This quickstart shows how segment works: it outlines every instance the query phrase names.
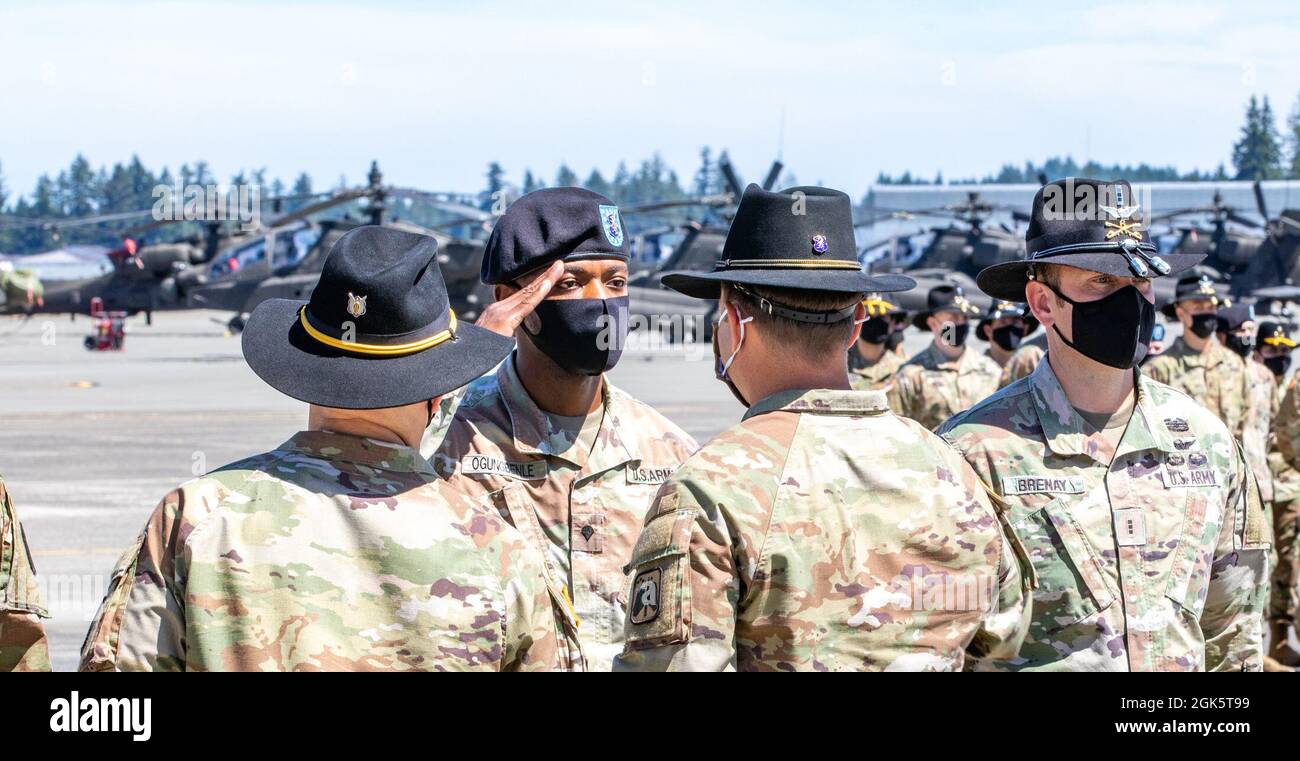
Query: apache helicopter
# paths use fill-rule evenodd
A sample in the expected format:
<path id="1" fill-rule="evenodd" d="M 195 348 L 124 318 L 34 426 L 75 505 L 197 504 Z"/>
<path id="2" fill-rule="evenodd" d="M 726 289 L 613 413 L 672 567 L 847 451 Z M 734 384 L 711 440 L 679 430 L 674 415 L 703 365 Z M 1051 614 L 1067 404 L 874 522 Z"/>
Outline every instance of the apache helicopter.
<path id="1" fill-rule="evenodd" d="M 712 323 L 710 319 L 716 307 L 715 302 L 690 298 L 661 286 L 662 275 L 671 271 L 711 271 L 718 260 L 739 200 L 745 187 L 729 161 L 722 159 L 718 165 L 728 191 L 713 195 L 628 206 L 623 212 L 627 216 L 650 215 L 658 211 L 684 207 L 704 210 L 700 219 L 687 222 L 678 228 L 666 227 L 633 237 L 645 240 L 679 229 L 684 233 L 684 237 L 669 256 L 654 266 L 631 273 L 628 289 L 631 315 L 647 316 L 679 316 L 697 321 L 696 337 L 702 339 L 711 338 Z M 765 190 L 771 190 L 776 183 L 784 166 L 780 160 L 774 160 L 761 186 Z"/>
<path id="2" fill-rule="evenodd" d="M 912 248 L 911 237 L 926 231 L 890 238 L 867 247 L 860 254 L 873 272 L 910 272 L 915 269 L 960 272 L 972 278 L 987 266 L 1026 257 L 1023 235 L 1004 223 L 993 225 L 986 224 L 990 216 L 997 212 L 1007 212 L 1016 221 L 1028 221 L 1028 214 L 1008 205 L 984 202 L 977 191 L 971 191 L 964 202 L 926 209 L 897 211 L 875 215 L 858 223 L 857 227 L 870 226 L 884 219 L 909 220 L 919 217 L 949 217 L 955 223 L 930 228 L 931 239 L 919 253 Z M 890 246 L 889 251 L 873 256 L 871 252 Z"/>
<path id="3" fill-rule="evenodd" d="M 388 226 L 434 237 L 438 242 L 438 260 L 453 308 L 461 320 L 473 321 L 491 297 L 491 289 L 478 281 L 485 241 L 482 237 L 453 237 L 443 230 L 473 226 L 483 230 L 494 217 L 451 195 L 385 186 L 376 162 L 372 163 L 366 186 L 339 192 L 274 220 L 265 236 L 216 258 L 209 267 L 182 271 L 177 279 L 190 307 L 223 310 L 236 313 L 226 325 L 233 333 L 242 330 L 247 315 L 269 298 L 309 299 L 331 248 L 346 232 L 366 224 Z M 388 218 L 392 198 L 426 201 L 439 211 L 459 215 L 455 219 L 428 227 Z M 364 203 L 364 218 L 345 217 L 307 222 L 309 218 L 354 201 Z"/>
<path id="4" fill-rule="evenodd" d="M 0 308 L 2 314 L 86 314 L 92 300 L 98 298 L 111 310 L 135 314 L 143 311 L 151 325 L 153 311 L 187 308 L 174 287 L 174 276 L 180 270 L 203 263 L 215 252 L 242 241 L 243 234 L 227 234 L 219 222 L 209 225 L 205 243 L 195 239 L 180 242 L 139 245 L 135 238 L 125 235 L 122 245 L 106 254 L 113 267 L 108 273 L 94 277 L 50 284 L 43 289 L 43 297 L 38 300 L 11 300 Z M 101 223 L 108 217 L 125 218 L 114 214 L 58 223 L 60 228 Z M 147 214 L 151 212 L 138 212 L 131 215 Z"/>
<path id="5" fill-rule="evenodd" d="M 1261 289 L 1294 285 L 1300 278 L 1300 209 L 1285 209 L 1279 216 L 1270 218 L 1260 182 L 1256 181 L 1253 188 L 1258 213 L 1263 222 L 1242 216 L 1237 209 L 1225 204 L 1220 193 L 1216 191 L 1211 206 L 1179 210 L 1156 216 L 1152 221 L 1161 222 L 1191 214 L 1209 214 L 1212 227 L 1208 230 L 1195 227 L 1178 229 L 1179 237 L 1171 250 L 1175 252 L 1207 253 L 1203 265 L 1221 274 L 1219 279 L 1227 281 L 1230 295 L 1241 298 Z"/>

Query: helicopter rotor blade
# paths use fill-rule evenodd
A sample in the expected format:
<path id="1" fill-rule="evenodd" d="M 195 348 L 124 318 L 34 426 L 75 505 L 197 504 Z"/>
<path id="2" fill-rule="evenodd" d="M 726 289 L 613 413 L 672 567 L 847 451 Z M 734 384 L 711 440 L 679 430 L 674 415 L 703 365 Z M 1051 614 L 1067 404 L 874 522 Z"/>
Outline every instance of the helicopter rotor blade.
<path id="1" fill-rule="evenodd" d="M 1256 180 L 1253 185 L 1254 194 L 1258 210 L 1262 218 L 1266 223 L 1269 218 L 1262 189 L 1262 184 L 1260 180 Z"/>
<path id="2" fill-rule="evenodd" d="M 783 163 L 779 160 L 774 160 L 761 186 L 763 190 L 770 191 L 779 178 L 780 173 L 784 167 Z"/>
<path id="3" fill-rule="evenodd" d="M 743 195 L 743 187 L 734 169 L 729 160 L 724 160 L 719 162 L 719 168 L 722 173 L 727 184 L 734 196 L 738 199 Z"/>

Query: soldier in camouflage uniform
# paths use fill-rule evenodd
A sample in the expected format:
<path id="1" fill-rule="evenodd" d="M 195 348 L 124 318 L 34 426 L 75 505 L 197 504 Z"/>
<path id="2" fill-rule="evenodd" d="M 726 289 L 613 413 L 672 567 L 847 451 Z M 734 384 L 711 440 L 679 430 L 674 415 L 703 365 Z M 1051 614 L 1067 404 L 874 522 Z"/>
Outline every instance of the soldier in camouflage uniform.
<path id="1" fill-rule="evenodd" d="M 1070 179 L 1047 184 L 1036 195 L 1027 235 L 1028 260 L 995 265 L 979 273 L 978 285 L 993 298 L 1024 299 L 1048 331 L 1049 353 L 1035 372 L 944 424 L 939 433 L 963 454 L 998 500 L 1010 524 L 1031 557 L 1036 578 L 1030 631 L 1016 659 L 981 665 L 1010 670 L 1160 671 L 1259 670 L 1262 666 L 1262 613 L 1267 580 L 1267 529 L 1255 481 L 1232 434 L 1218 418 L 1187 396 L 1136 371 L 1154 322 L 1151 277 L 1191 268 L 1201 257 L 1187 253 L 1161 257 L 1146 239 L 1129 184 Z M 1081 208 L 1067 205 L 1080 197 L 1095 199 Z"/>
<path id="2" fill-rule="evenodd" d="M 990 344 L 985 355 L 994 361 L 1001 369 L 997 388 L 1002 388 L 1020 378 L 1031 374 L 1044 354 L 1044 350 L 1038 341 L 1031 342 L 1024 339 L 1036 332 L 1039 324 L 1024 304 L 996 300 L 976 328 L 976 336 Z"/>
<path id="3" fill-rule="evenodd" d="M 907 312 L 873 292 L 863 302 L 867 315 L 857 342 L 849 351 L 849 368 L 851 385 L 854 390 L 887 390 L 892 387 L 893 376 L 906 360 L 897 350 L 903 343 Z"/>
<path id="4" fill-rule="evenodd" d="M 866 275 L 857 266 L 849 197 L 837 191 L 803 187 L 772 194 L 751 184 L 743 195 L 717 267 L 713 273 L 669 273 L 663 284 L 696 298 L 719 298 L 720 323 L 714 334 L 715 373 L 749 409 L 743 420 L 695 453 L 660 489 L 628 566 L 631 577 L 626 647 L 615 670 L 959 670 L 969 657 L 1013 656 L 1027 615 L 1020 565 L 983 490 L 969 468 L 921 425 L 889 413 L 883 392 L 849 390 L 843 358 L 865 313 L 861 294 L 902 290 L 914 285 L 907 277 Z M 797 198 L 803 201 L 805 214 L 790 214 Z"/>
<path id="5" fill-rule="evenodd" d="M 627 604 L 623 570 L 655 493 L 670 473 L 697 448 L 696 441 L 662 415 L 610 384 L 603 374 L 616 364 L 626 335 L 628 243 L 614 202 L 582 188 L 558 188 L 535 191 L 516 201 L 497 222 L 483 257 L 483 282 L 494 285 L 501 304 L 549 267 L 561 266 L 562 276 L 533 313 L 508 319 L 500 332 L 518 335 L 517 351 L 494 373 L 470 385 L 436 452 L 425 450 L 438 472 L 460 490 L 483 498 L 545 554 L 549 579 L 570 595 L 578 620 L 578 635 L 589 670 L 607 671 L 622 647 Z M 601 322 L 611 324 L 609 346 L 601 346 Z M 495 305 L 486 311 L 484 321 L 495 319 Z"/>
<path id="6" fill-rule="evenodd" d="M 1046 353 L 1044 348 L 1036 343 L 1025 343 L 1012 354 L 1003 368 L 999 380 L 998 388 L 1003 388 L 1020 379 L 1031 375 L 1042 360 Z"/>
<path id="7" fill-rule="evenodd" d="M 50 671 L 50 666 L 47 640 L 41 619 L 50 617 L 42 599 L 29 546 L 3 479 L 0 477 L 0 672 L 19 671 Z"/>
<path id="8" fill-rule="evenodd" d="M 242 336 L 243 352 L 251 368 L 271 386 L 310 405 L 308 429 L 269 452 L 243 459 L 182 485 L 162 499 L 135 545 L 120 560 L 82 651 L 82 670 L 542 670 L 563 666 L 555 612 L 562 599 L 546 586 L 541 555 L 492 509 L 442 483 L 416 448 L 440 396 L 489 370 L 510 352 L 511 340 L 455 320 L 438 266 L 434 239 L 390 228 L 367 226 L 351 231 L 334 245 L 309 303 L 272 299 L 256 308 Z"/>
<path id="9" fill-rule="evenodd" d="M 1241 429 L 1238 435 L 1246 460 L 1256 477 L 1262 499 L 1272 527 L 1272 505 L 1275 498 L 1273 479 L 1268 460 L 1274 418 L 1280 402 L 1280 396 L 1276 379 L 1267 366 L 1253 358 L 1257 328 L 1253 305 L 1243 302 L 1234 302 L 1221 307 L 1217 312 L 1218 322 L 1217 337 L 1219 344 L 1242 359 L 1244 377 L 1242 384 L 1246 396 Z"/>
<path id="10" fill-rule="evenodd" d="M 1266 668 L 1273 671 L 1293 671 L 1300 665 L 1300 656 L 1287 645 L 1287 632 L 1295 625 L 1300 591 L 1300 544 L 1296 541 L 1300 527 L 1300 443 L 1300 394 L 1296 390 L 1300 374 L 1293 374 L 1287 382 L 1292 350 L 1297 346 L 1285 326 L 1277 322 L 1265 321 L 1260 323 L 1257 335 L 1255 357 L 1270 370 L 1279 389 L 1284 388 L 1275 419 L 1273 445 L 1269 452 L 1269 462 L 1274 478 L 1273 525 L 1277 561 L 1272 575 L 1268 613 L 1271 646 Z"/>
<path id="11" fill-rule="evenodd" d="M 1218 321 L 1217 309 L 1223 303 L 1214 283 L 1206 274 L 1193 274 L 1179 280 L 1176 288 L 1175 301 L 1162 309 L 1168 317 L 1183 324 L 1183 333 L 1164 353 L 1144 364 L 1143 371 L 1153 379 L 1183 392 L 1208 408 L 1222 420 L 1235 438 L 1242 435 L 1250 392 L 1247 386 L 1248 375 L 1242 359 L 1224 346 L 1216 336 Z"/>
<path id="12" fill-rule="evenodd" d="M 928 348 L 910 359 L 895 375 L 895 383 L 889 394 L 891 408 L 901 415 L 913 419 L 932 430 L 955 413 L 968 408 L 997 390 L 1001 368 L 986 356 L 968 349 L 969 320 L 980 313 L 978 308 L 967 300 L 959 285 L 945 285 L 932 288 L 927 297 L 928 310 L 918 313 L 912 320 L 919 330 L 934 332 L 935 338 Z"/>

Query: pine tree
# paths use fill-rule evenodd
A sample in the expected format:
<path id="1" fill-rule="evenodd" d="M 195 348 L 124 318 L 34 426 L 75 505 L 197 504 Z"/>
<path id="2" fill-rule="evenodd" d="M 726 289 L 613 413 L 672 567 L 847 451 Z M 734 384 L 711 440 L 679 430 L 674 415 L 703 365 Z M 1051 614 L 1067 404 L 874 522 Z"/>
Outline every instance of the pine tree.
<path id="1" fill-rule="evenodd" d="M 522 187 L 522 193 L 527 194 L 544 187 L 544 184 L 537 181 L 530 169 L 526 169 Z"/>
<path id="2" fill-rule="evenodd" d="M 700 151 L 701 165 L 694 176 L 692 191 L 695 196 L 705 196 L 714 192 L 717 170 L 712 161 L 710 148 L 706 145 L 702 147 Z"/>
<path id="3" fill-rule="evenodd" d="M 1287 120 L 1286 141 L 1289 148 L 1288 177 L 1294 179 L 1300 179 L 1300 97 L 1298 97 L 1295 105 L 1289 115 Z"/>
<path id="4" fill-rule="evenodd" d="M 1280 140 L 1268 98 L 1264 97 L 1262 107 L 1256 97 L 1251 96 L 1247 110 L 1246 120 L 1240 139 L 1234 144 L 1232 160 L 1239 180 L 1262 180 L 1280 176 L 1282 159 Z"/>
<path id="5" fill-rule="evenodd" d="M 610 184 L 597 169 L 593 168 L 583 185 L 587 189 L 607 197 L 613 197 L 614 192 Z"/>
<path id="6" fill-rule="evenodd" d="M 562 163 L 557 171 L 555 182 L 555 187 L 572 187 L 578 185 L 578 179 L 576 175 L 566 164 Z"/>
<path id="7" fill-rule="evenodd" d="M 498 196 L 504 189 L 504 181 L 505 171 L 498 162 L 494 161 L 489 164 L 485 177 L 487 181 L 487 186 L 480 194 L 480 208 L 486 211 L 491 209 Z"/>

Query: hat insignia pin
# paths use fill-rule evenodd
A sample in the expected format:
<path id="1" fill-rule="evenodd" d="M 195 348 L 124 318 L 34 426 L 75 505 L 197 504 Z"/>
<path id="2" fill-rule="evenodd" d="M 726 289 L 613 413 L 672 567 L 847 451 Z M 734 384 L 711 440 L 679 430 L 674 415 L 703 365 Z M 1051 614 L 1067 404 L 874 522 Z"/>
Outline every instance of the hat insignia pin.
<path id="1" fill-rule="evenodd" d="M 829 247 L 827 238 L 824 234 L 818 233 L 813 235 L 811 241 L 812 251 L 816 254 L 822 254 L 826 253 Z"/>
<path id="2" fill-rule="evenodd" d="M 1134 214 L 1140 209 L 1140 204 L 1130 206 L 1103 206 L 1099 207 L 1110 217 L 1105 222 L 1107 240 L 1120 236 L 1124 236 L 1138 240 L 1142 240 L 1141 221 L 1132 219 Z"/>
<path id="3" fill-rule="evenodd" d="M 611 245 L 617 247 L 621 246 L 624 241 L 624 233 L 619 220 L 619 211 L 617 205 L 598 205 L 603 233 Z"/>
<path id="4" fill-rule="evenodd" d="M 364 295 L 358 297 L 349 291 L 346 310 L 349 314 L 355 318 L 363 316 L 366 312 L 366 303 L 368 296 Z"/>

